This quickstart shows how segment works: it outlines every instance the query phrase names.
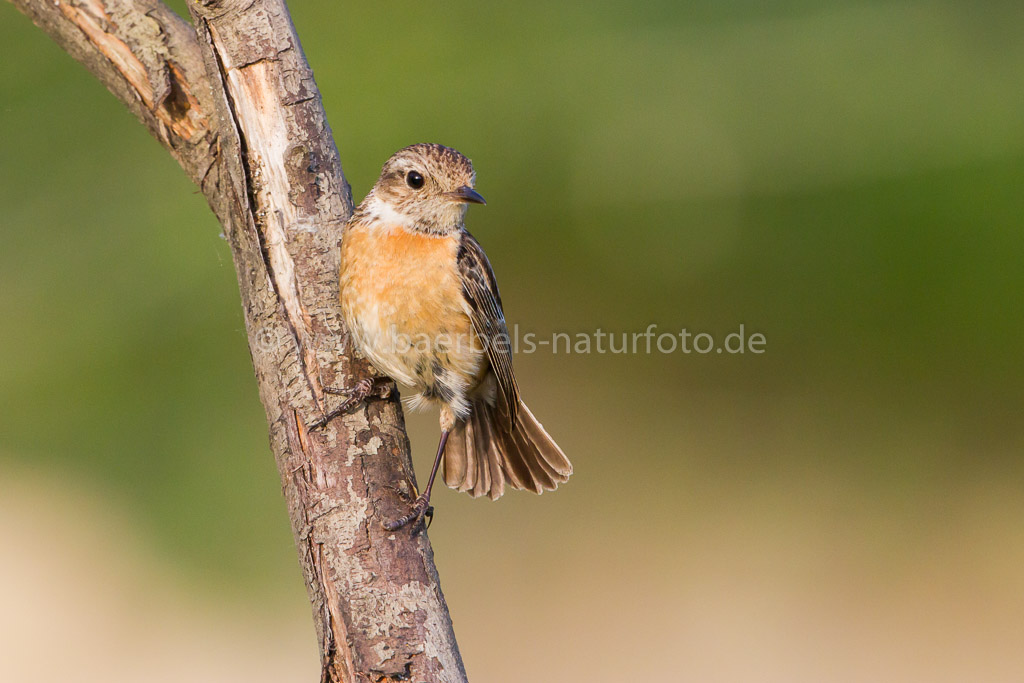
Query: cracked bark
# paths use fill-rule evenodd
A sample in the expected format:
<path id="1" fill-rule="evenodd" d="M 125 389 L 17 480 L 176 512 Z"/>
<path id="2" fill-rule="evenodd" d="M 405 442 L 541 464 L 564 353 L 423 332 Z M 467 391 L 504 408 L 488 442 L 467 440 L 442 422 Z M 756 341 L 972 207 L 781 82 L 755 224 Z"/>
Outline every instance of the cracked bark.
<path id="1" fill-rule="evenodd" d="M 370 403 L 314 431 L 306 428 L 339 400 L 323 393 L 323 386 L 350 386 L 370 371 L 364 361 L 353 357 L 337 304 L 337 243 L 353 202 L 314 81 L 285 5 L 281 0 L 189 3 L 195 29 L 157 0 L 10 0 L 136 114 L 201 189 L 220 222 L 233 253 L 256 377 L 312 608 L 321 651 L 323 681 L 342 682 L 397 680 L 457 682 L 466 680 L 426 533 L 384 532 L 379 521 L 398 517 L 414 492 L 413 470 L 398 396 Z"/>

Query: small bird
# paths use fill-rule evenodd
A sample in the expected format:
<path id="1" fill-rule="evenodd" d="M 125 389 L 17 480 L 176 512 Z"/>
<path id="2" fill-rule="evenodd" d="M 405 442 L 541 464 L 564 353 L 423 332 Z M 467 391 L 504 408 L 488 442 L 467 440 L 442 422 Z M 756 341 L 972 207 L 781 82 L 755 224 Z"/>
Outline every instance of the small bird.
<path id="1" fill-rule="evenodd" d="M 573 473 L 569 460 L 521 400 L 512 365 L 512 350 L 494 272 L 480 244 L 464 227 L 468 204 L 486 204 L 475 188 L 475 174 L 471 161 L 456 150 L 437 144 L 416 144 L 398 151 L 384 165 L 379 179 L 344 227 L 340 251 L 340 299 L 343 317 L 357 347 L 379 372 L 416 392 L 410 401 L 414 407 L 439 404 L 441 436 L 427 485 L 406 516 L 384 525 L 391 531 L 432 513 L 429 503 L 434 480 L 443 457 L 445 484 L 474 496 L 501 497 L 506 486 L 538 493 L 556 488 Z M 362 380 L 347 396 L 343 409 L 374 394 L 387 395 L 390 382 L 382 378 Z"/>

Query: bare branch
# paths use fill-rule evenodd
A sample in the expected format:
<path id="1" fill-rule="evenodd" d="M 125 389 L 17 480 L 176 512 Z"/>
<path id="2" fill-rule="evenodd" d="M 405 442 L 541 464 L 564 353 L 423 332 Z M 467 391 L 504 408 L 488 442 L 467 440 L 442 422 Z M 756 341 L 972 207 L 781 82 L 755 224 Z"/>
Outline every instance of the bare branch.
<path id="1" fill-rule="evenodd" d="M 314 81 L 283 0 L 190 3 L 196 31 L 156 0 L 11 0 L 73 56 L 83 63 L 152 130 L 202 189 L 222 225 L 234 255 L 253 362 L 320 641 L 324 681 L 353 682 L 392 680 L 459 682 L 466 680 L 426 533 L 385 532 L 380 521 L 398 517 L 415 493 L 408 441 L 398 398 L 373 402 L 318 429 L 309 429 L 338 399 L 324 395 L 323 386 L 350 386 L 370 372 L 366 363 L 352 357 L 337 302 L 337 244 L 353 203 Z"/>
<path id="2" fill-rule="evenodd" d="M 85 66 L 148 127 L 155 137 L 164 144 L 193 180 L 198 182 L 213 162 L 212 141 L 207 113 L 211 109 L 208 82 L 198 42 L 192 27 L 158 0 L 10 0 L 14 5 L 51 36 L 56 43 Z"/>

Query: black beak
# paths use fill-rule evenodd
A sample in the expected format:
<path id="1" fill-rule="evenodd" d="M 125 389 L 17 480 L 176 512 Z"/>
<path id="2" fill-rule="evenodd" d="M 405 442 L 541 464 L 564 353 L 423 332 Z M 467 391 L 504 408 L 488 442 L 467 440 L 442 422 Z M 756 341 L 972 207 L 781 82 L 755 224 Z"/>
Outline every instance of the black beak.
<path id="1" fill-rule="evenodd" d="M 463 186 L 454 191 L 446 193 L 446 196 L 456 201 L 486 205 L 485 199 L 477 192 L 472 188 L 468 186 Z"/>

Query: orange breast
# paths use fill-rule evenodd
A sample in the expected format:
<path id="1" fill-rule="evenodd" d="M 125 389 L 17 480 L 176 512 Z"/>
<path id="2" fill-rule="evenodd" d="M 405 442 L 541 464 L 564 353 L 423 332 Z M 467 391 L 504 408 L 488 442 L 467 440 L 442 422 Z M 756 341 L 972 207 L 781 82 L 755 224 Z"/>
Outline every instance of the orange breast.
<path id="1" fill-rule="evenodd" d="M 471 321 L 466 313 L 456 261 L 459 235 L 433 236 L 408 230 L 400 226 L 366 226 L 358 224 L 348 227 L 342 241 L 341 258 L 340 296 L 345 319 L 355 334 L 361 350 L 383 372 L 404 384 L 425 389 L 433 384 L 433 368 L 439 363 L 461 375 L 475 377 L 480 368 L 482 354 L 466 350 L 448 353 L 440 352 L 435 341 L 446 336 L 470 341 Z M 394 343 L 396 334 L 401 336 L 398 347 Z"/>

